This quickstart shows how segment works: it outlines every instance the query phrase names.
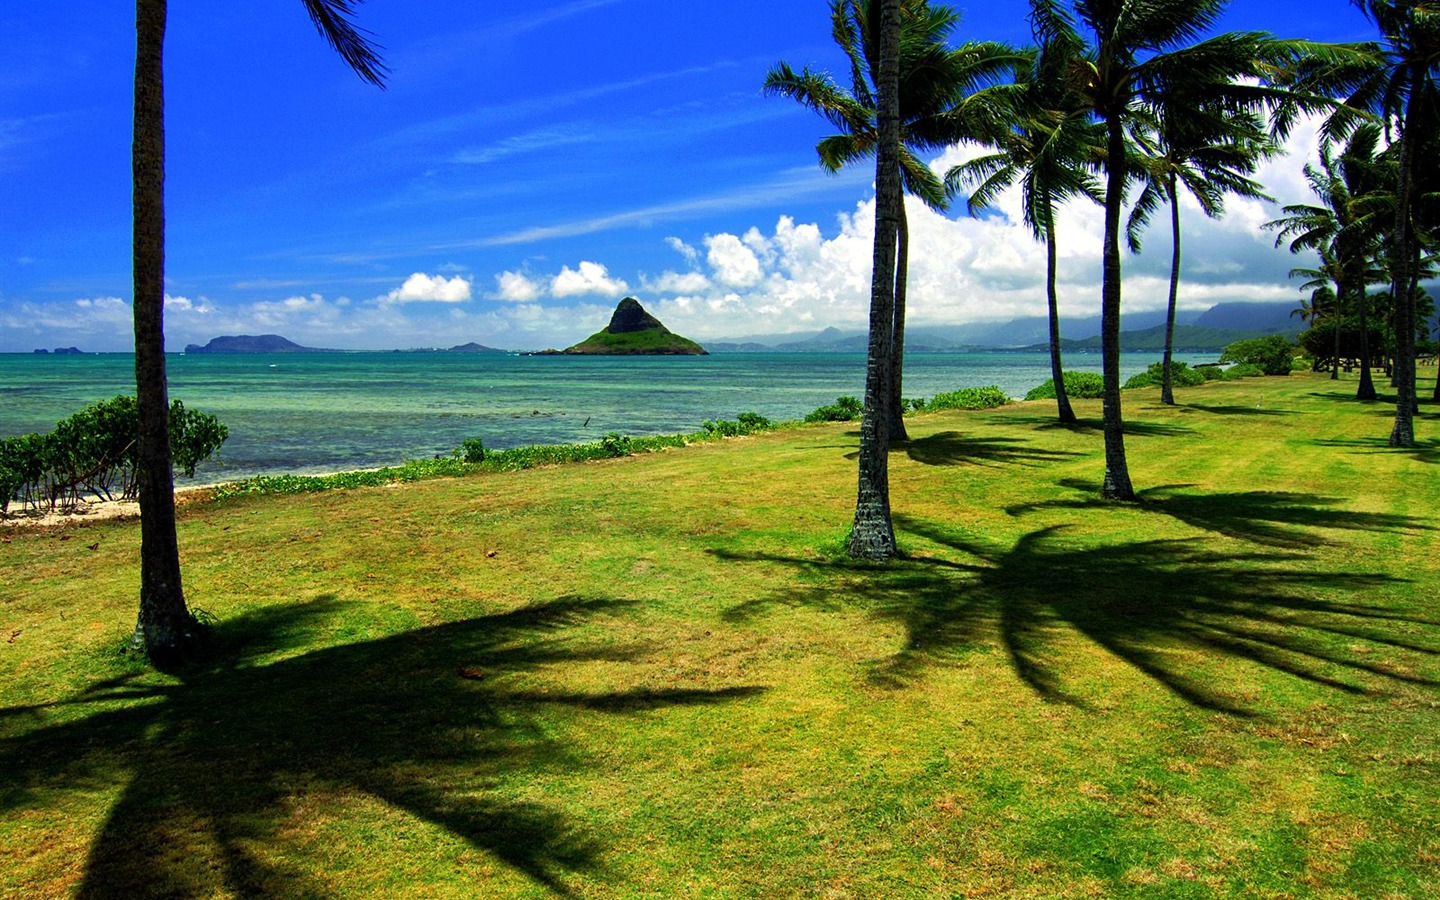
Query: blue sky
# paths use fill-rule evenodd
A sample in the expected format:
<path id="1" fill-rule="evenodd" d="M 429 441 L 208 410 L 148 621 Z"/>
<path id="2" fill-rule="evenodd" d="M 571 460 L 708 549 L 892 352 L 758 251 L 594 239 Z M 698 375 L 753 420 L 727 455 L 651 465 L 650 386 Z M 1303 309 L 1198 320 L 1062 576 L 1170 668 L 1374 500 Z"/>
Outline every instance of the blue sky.
<path id="1" fill-rule="evenodd" d="M 171 3 L 167 50 L 168 180 L 167 339 L 172 350 L 222 334 L 278 332 L 307 345 L 361 349 L 482 343 L 515 350 L 567 345 L 602 327 L 620 296 L 635 295 L 674 330 L 699 339 L 865 326 L 874 168 L 827 175 L 812 151 L 825 123 L 796 103 L 759 92 L 766 70 L 778 61 L 846 72 L 829 36 L 826 0 L 536 0 L 520 5 L 458 0 L 368 0 L 358 11 L 393 69 L 385 92 L 356 79 L 315 33 L 298 0 L 253 0 L 242 5 Z M 129 348 L 129 157 L 134 6 L 114 0 L 76 0 L 66 3 L 7 3 L 0 7 L 0 352 L 73 345 L 102 352 Z M 916 210 L 910 321 L 921 326 L 1042 313 L 1043 254 L 1000 204 L 1000 214 L 979 221 Z M 1225 221 L 1210 224 L 1187 208 L 1185 306 L 1202 308 L 1228 299 L 1293 303 L 1300 295 L 1285 273 L 1297 263 L 1258 228 L 1275 207 L 1233 203 Z M 1324 40 L 1368 40 L 1373 31 L 1347 0 L 1235 0 L 1221 26 Z M 1098 310 L 1098 210 L 1075 207 L 1064 219 L 1062 305 L 1068 315 Z M 1017 0 L 964 4 L 960 39 L 1028 41 L 1027 3 Z M 1151 309 L 1163 303 L 1170 240 L 1160 230 L 1140 256 L 1127 258 L 1126 309 Z M 1314 152 L 1311 131 L 1299 131 L 1291 155 L 1267 166 L 1265 182 L 1282 203 L 1307 200 L 1299 168 Z"/>

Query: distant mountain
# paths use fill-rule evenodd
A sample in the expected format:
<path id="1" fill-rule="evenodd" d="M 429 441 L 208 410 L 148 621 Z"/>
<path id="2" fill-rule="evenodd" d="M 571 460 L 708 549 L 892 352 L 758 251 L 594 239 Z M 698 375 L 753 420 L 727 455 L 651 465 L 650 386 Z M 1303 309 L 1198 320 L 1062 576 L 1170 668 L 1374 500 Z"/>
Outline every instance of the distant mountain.
<path id="1" fill-rule="evenodd" d="M 465 344 L 455 346 L 450 348 L 445 352 L 464 353 L 479 353 L 502 354 L 507 352 L 500 349 L 490 347 L 474 342 L 470 342 Z"/>
<path id="2" fill-rule="evenodd" d="M 203 346 L 193 344 L 187 345 L 184 352 L 188 354 L 219 353 L 282 353 L 305 352 L 334 352 L 299 345 L 280 335 L 241 335 L 216 337 Z"/>
<path id="3" fill-rule="evenodd" d="M 1273 333 L 1292 335 L 1304 329 L 1300 322 L 1290 317 L 1291 305 L 1280 303 L 1239 303 L 1221 303 L 1204 312 L 1180 311 L 1177 315 L 1177 329 L 1196 328 L 1200 331 L 1176 331 L 1185 335 L 1187 349 L 1213 350 L 1236 340 Z M 1049 333 L 1048 319 L 1044 315 L 946 326 L 915 326 L 906 329 L 906 349 L 917 352 L 968 349 L 1028 349 L 1048 347 Z M 832 327 L 814 334 L 756 335 L 707 343 L 707 347 L 718 352 L 750 350 L 797 352 L 866 351 L 868 340 L 865 332 L 844 332 Z M 1061 333 L 1068 345 L 1079 349 L 1098 348 L 1101 323 L 1099 316 L 1083 318 L 1061 318 Z M 1131 336 L 1163 326 L 1166 317 L 1163 310 L 1122 314 L 1122 328 Z M 1123 346 L 1128 350 L 1150 349 L 1151 336 L 1133 338 Z"/>
<path id="4" fill-rule="evenodd" d="M 40 348 L 34 350 L 34 354 L 48 355 L 53 353 L 55 355 L 83 355 L 85 351 L 82 351 L 75 346 L 61 348 L 57 347 L 52 351 L 48 349 Z"/>
<path id="5" fill-rule="evenodd" d="M 1179 352 L 1218 352 L 1230 343 L 1283 332 L 1225 328 L 1204 327 L 1197 325 L 1176 325 L 1174 337 L 1174 349 Z M 1165 328 L 1163 324 L 1151 328 L 1121 332 L 1120 339 L 1121 349 L 1128 352 L 1164 350 Z M 1062 339 L 1061 346 L 1064 351 L 1097 352 L 1101 351 L 1101 337 L 1095 336 L 1081 340 Z M 1023 348 L 1027 350 L 1048 350 L 1048 342 Z M 1285 336 L 1291 337 L 1300 330 L 1294 329 Z"/>
<path id="6" fill-rule="evenodd" d="M 700 344 L 673 333 L 649 312 L 634 297 L 626 297 L 620 301 L 607 327 L 563 351 L 550 351 L 546 354 L 560 352 L 569 355 L 709 355 Z"/>

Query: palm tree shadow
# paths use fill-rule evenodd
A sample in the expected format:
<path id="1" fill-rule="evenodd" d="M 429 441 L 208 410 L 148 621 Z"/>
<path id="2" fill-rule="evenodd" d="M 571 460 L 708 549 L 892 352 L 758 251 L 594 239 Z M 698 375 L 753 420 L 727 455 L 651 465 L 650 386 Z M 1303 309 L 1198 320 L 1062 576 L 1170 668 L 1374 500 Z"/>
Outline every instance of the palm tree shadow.
<path id="1" fill-rule="evenodd" d="M 1339 508 L 1342 499 L 1290 492 L 1260 491 L 1196 493 L 1186 490 L 1194 485 L 1178 484 L 1159 486 L 1137 492 L 1136 509 L 1170 516 L 1195 528 L 1264 545 L 1295 549 L 1320 546 L 1330 543 L 1323 532 L 1344 531 L 1393 532 L 1433 530 L 1432 526 L 1417 518 L 1403 515 L 1352 511 Z M 1017 516 L 1043 509 L 1089 510 L 1104 505 L 1087 482 L 1066 478 L 1059 484 L 1084 495 L 1076 498 L 1015 505 L 1005 509 L 1008 514 Z"/>
<path id="2" fill-rule="evenodd" d="M 1178 405 L 1177 409 L 1187 411 L 1202 412 L 1220 415 L 1243 416 L 1258 416 L 1277 417 L 1294 415 L 1293 411 L 1258 406 L 1253 407 L 1230 404 L 1207 404 L 1191 403 Z"/>
<path id="3" fill-rule="evenodd" d="M 1020 439 L 996 437 L 972 437 L 956 431 L 945 431 L 904 442 L 899 442 L 894 446 L 916 462 L 932 466 L 950 466 L 966 464 L 996 466 L 1004 464 L 1035 466 L 1083 455 L 1077 452 L 1051 450 L 1035 447 Z"/>
<path id="4" fill-rule="evenodd" d="M 1323 439 L 1310 442 L 1317 446 L 1343 449 L 1358 452 L 1377 454 L 1401 454 L 1409 456 L 1419 462 L 1432 464 L 1440 463 L 1440 440 L 1419 441 L 1415 447 L 1403 448 L 1391 447 L 1385 438 L 1379 437 L 1371 439 Z"/>
<path id="5" fill-rule="evenodd" d="M 66 721 L 0 740 L 0 764 L 9 776 L 0 791 L 0 810 L 40 806 L 53 794 L 123 783 L 122 793 L 92 845 L 78 897 L 144 897 L 212 894 L 325 896 L 333 892 L 286 858 L 288 820 L 309 798 L 339 795 L 366 797 L 438 827 L 561 895 L 569 893 L 564 876 L 600 868 L 602 847 L 553 808 L 508 798 L 495 788 L 517 771 L 566 771 L 586 765 L 580 754 L 548 736 L 543 722 L 564 710 L 625 714 L 669 706 L 725 702 L 756 694 L 761 688 L 549 694 L 520 688 L 525 673 L 587 660 L 635 658 L 640 648 L 616 648 L 570 635 L 570 627 L 625 605 L 614 599 L 568 597 L 521 609 L 268 661 L 344 607 L 332 598 L 258 611 L 218 627 L 222 662 L 185 671 L 177 683 L 142 675 L 113 679 L 58 705 L 73 712 Z"/>
<path id="6" fill-rule="evenodd" d="M 1103 421 L 1083 419 L 1068 423 L 1059 421 L 1055 416 L 1025 415 L 1007 416 L 1006 422 L 1030 426 L 1040 430 L 1062 430 L 1077 434 L 1097 434 L 1103 432 Z M 1193 434 L 1194 430 L 1186 426 L 1170 423 L 1127 419 L 1124 423 L 1124 431 L 1126 435 L 1143 436 L 1170 437 Z"/>
<path id="7" fill-rule="evenodd" d="M 1350 598 L 1400 580 L 1387 575 L 1316 571 L 1296 555 L 1273 551 L 1230 555 L 1204 550 L 1187 541 L 1159 540 L 1096 546 L 1069 539 L 1064 526 L 1052 526 L 1022 536 L 1011 548 L 993 548 L 960 538 L 933 524 L 897 515 L 896 524 L 967 559 L 911 558 L 880 566 L 850 562 L 716 553 L 731 560 L 778 562 L 797 569 L 796 587 L 730 609 L 726 617 L 743 621 L 776 606 L 859 609 L 903 630 L 902 646 L 870 672 L 872 682 L 900 689 L 932 669 L 1002 647 L 1016 676 L 1044 699 L 1084 707 L 1089 703 L 1073 683 L 1083 681 L 1081 660 L 1070 649 L 1079 635 L 1196 707 L 1237 715 L 1256 715 L 1255 702 L 1233 683 L 1236 660 L 1348 693 L 1369 692 L 1388 682 L 1435 683 L 1351 650 L 1358 643 L 1399 655 L 1440 656 L 1440 623 L 1400 614 Z"/>

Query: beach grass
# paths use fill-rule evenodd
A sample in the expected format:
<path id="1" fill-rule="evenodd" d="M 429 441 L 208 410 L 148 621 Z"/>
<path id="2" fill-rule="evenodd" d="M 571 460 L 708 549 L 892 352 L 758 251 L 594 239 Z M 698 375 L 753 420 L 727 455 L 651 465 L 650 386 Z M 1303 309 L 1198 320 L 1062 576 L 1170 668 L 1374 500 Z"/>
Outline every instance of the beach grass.
<path id="1" fill-rule="evenodd" d="M 856 424 L 809 425 L 622 458 L 290 496 L 242 496 L 184 506 L 179 524 L 188 600 L 215 624 L 221 651 L 212 665 L 166 677 L 125 651 L 138 590 L 138 527 L 126 521 L 4 533 L 0 611 L 0 896 L 837 897 L 1425 898 L 1440 895 L 1440 574 L 1436 537 L 1440 417 L 1425 404 L 1414 451 L 1386 447 L 1392 406 L 1354 402 L 1353 383 L 1303 374 L 1190 387 L 1164 408 L 1153 388 L 1125 393 L 1135 504 L 1101 503 L 1100 403 L 1078 401 L 1079 426 L 1058 426 L 1048 401 L 918 415 L 892 453 L 891 487 L 903 559 L 886 566 L 851 562 L 841 553 L 855 498 Z"/>

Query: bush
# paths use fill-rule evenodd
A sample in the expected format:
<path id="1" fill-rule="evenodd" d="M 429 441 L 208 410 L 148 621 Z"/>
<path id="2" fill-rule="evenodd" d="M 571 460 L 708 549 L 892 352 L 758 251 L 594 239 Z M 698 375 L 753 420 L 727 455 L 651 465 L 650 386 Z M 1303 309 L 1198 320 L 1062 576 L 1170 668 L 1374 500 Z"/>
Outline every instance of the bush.
<path id="1" fill-rule="evenodd" d="M 853 421 L 861 417 L 863 405 L 859 399 L 849 396 L 840 396 L 834 404 L 821 406 L 805 416 L 804 422 L 824 422 Z"/>
<path id="2" fill-rule="evenodd" d="M 702 427 L 707 435 L 723 437 L 740 436 L 771 429 L 775 426 L 769 419 L 754 412 L 745 412 L 738 415 L 737 421 L 725 420 L 706 420 L 702 422 Z"/>
<path id="3" fill-rule="evenodd" d="M 1232 366 L 1225 370 L 1224 378 L 1227 380 L 1234 380 L 1247 377 L 1255 377 L 1262 376 L 1266 374 L 1260 366 L 1248 363 L 1241 363 Z"/>
<path id="4" fill-rule="evenodd" d="M 1084 371 L 1064 371 L 1063 382 L 1068 397 L 1072 399 L 1099 399 L 1103 392 L 1103 378 L 1099 373 Z M 1025 400 L 1055 399 L 1056 395 L 1052 378 L 1025 394 Z"/>
<path id="5" fill-rule="evenodd" d="M 1222 363 L 1240 363 L 1258 366 L 1266 376 L 1289 375 L 1292 370 L 1292 363 L 1296 348 L 1289 340 L 1280 335 L 1270 335 L 1263 338 L 1238 341 L 1226 346 L 1218 360 Z"/>
<path id="6" fill-rule="evenodd" d="M 456 451 L 456 455 L 467 463 L 477 464 L 483 462 L 486 456 L 486 451 L 482 440 L 477 438 L 470 438 L 462 441 L 461 447 Z"/>
<path id="7" fill-rule="evenodd" d="M 926 407 L 930 411 L 949 409 L 975 410 L 995 408 L 1010 403 L 1010 398 L 999 387 L 993 386 L 965 388 L 950 392 L 938 394 L 930 400 Z"/>
<path id="8" fill-rule="evenodd" d="M 1194 371 L 1199 372 L 1205 381 L 1223 380 L 1224 376 L 1224 368 L 1218 364 L 1214 363 L 1205 363 L 1194 366 Z"/>
<path id="9" fill-rule="evenodd" d="M 17 499 L 27 503 L 74 501 L 87 493 L 106 498 L 134 499 L 138 490 L 137 474 L 139 429 L 137 401 L 133 396 L 119 396 L 90 405 L 57 423 L 53 431 L 45 435 L 32 434 L 9 438 L 0 444 L 0 508 L 7 509 L 10 502 Z M 189 478 L 198 464 L 211 457 L 228 437 L 228 429 L 213 416 L 187 408 L 177 399 L 170 407 L 169 430 L 173 466 Z"/>
<path id="10" fill-rule="evenodd" d="M 1203 373 L 1190 369 L 1187 363 L 1172 361 L 1170 367 L 1172 387 L 1190 387 L 1203 384 L 1206 379 Z M 1122 389 L 1156 386 L 1162 385 L 1164 366 L 1163 361 L 1150 364 L 1145 372 L 1139 373 L 1125 382 Z"/>

